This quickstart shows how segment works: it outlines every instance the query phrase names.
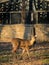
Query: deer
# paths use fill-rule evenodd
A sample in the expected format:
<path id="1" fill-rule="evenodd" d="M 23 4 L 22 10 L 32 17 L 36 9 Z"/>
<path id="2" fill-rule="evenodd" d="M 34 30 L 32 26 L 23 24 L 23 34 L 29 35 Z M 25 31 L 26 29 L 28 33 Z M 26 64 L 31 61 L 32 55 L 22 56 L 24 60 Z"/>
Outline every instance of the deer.
<path id="1" fill-rule="evenodd" d="M 12 52 L 16 52 L 18 48 L 21 48 L 22 50 L 22 56 L 25 52 L 26 50 L 28 57 L 29 55 L 29 47 L 33 45 L 34 45 L 34 43 L 36 40 L 37 35 L 36 35 L 32 37 L 31 36 L 31 40 L 22 39 L 18 38 L 13 38 L 11 42 L 12 44 L 12 49 L 13 47 Z"/>

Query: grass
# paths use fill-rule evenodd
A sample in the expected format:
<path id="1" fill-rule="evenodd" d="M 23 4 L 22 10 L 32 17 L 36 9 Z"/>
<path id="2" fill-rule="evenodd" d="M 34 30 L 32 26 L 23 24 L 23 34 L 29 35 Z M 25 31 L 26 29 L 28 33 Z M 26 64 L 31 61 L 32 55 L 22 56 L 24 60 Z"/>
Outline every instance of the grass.
<path id="1" fill-rule="evenodd" d="M 30 57 L 37 57 L 35 59 L 36 61 L 40 60 L 43 64 L 49 64 L 49 50 L 43 50 L 41 51 L 36 51 L 30 52 Z M 2 63 L 11 62 L 11 59 L 14 60 L 13 57 L 14 57 L 11 53 L 7 52 L 3 51 L 5 52 L 1 52 L 0 57 L 0 62 Z M 17 54 L 16 54 L 15 58 L 17 55 L 19 57 L 21 55 Z M 27 58 L 26 54 L 25 56 L 24 54 L 24 58 Z M 43 58 L 43 59 L 42 60 L 42 58 Z M 12 62 L 13 62 L 13 61 L 12 60 Z"/>
<path id="2" fill-rule="evenodd" d="M 11 56 L 5 55 L 1 55 L 0 58 L 0 62 L 8 62 L 10 57 Z"/>
<path id="3" fill-rule="evenodd" d="M 46 59 L 42 60 L 42 63 L 45 64 L 49 64 L 49 59 Z"/>

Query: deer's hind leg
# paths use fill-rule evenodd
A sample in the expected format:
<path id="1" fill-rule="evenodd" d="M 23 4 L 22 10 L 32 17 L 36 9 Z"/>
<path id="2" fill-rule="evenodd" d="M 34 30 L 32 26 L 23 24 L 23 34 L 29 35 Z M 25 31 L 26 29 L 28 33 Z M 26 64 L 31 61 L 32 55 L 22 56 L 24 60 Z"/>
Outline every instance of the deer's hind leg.
<path id="1" fill-rule="evenodd" d="M 12 46 L 12 52 L 16 52 L 18 47 L 18 43 L 13 43 Z"/>

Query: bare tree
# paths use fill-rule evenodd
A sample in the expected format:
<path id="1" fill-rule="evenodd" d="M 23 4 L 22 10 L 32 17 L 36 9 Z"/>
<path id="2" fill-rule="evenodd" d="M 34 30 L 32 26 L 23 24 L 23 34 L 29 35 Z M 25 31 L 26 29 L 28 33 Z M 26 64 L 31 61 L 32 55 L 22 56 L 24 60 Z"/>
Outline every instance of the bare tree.
<path id="1" fill-rule="evenodd" d="M 22 7 L 21 18 L 22 23 L 25 23 L 25 0 L 22 0 Z"/>

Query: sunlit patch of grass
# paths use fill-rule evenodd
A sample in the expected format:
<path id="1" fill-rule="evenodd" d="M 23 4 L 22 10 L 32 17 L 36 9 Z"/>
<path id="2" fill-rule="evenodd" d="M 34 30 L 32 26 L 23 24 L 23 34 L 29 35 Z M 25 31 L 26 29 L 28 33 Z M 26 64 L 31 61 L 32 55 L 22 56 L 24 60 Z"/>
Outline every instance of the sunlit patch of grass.
<path id="1" fill-rule="evenodd" d="M 0 62 L 8 62 L 9 58 L 8 56 L 0 56 Z"/>
<path id="2" fill-rule="evenodd" d="M 7 62 L 12 58 L 13 58 L 12 54 L 10 55 L 0 55 L 0 62 Z"/>
<path id="3" fill-rule="evenodd" d="M 49 59 L 46 59 L 42 60 L 42 63 L 47 64 L 49 64 Z"/>

